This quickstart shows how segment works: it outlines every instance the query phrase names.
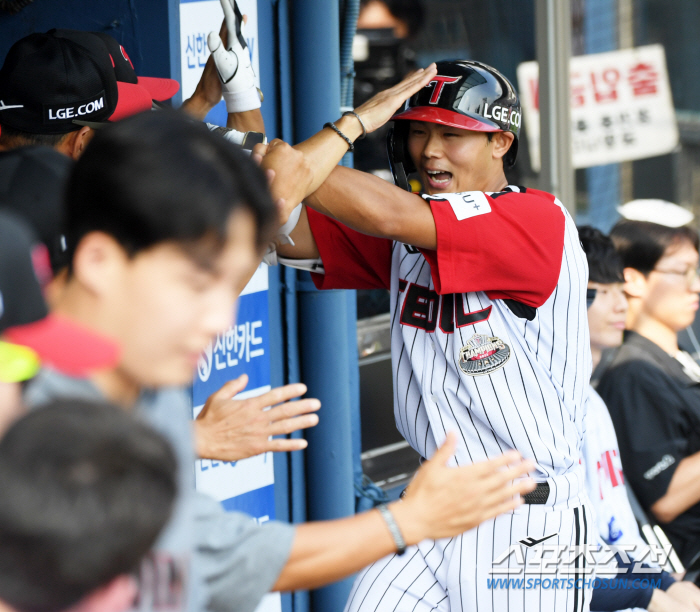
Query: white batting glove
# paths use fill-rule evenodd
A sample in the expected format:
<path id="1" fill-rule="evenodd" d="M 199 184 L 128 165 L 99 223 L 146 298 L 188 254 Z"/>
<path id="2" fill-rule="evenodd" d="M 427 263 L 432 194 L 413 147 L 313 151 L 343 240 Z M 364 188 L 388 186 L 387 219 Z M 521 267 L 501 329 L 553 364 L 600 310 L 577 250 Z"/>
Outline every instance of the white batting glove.
<path id="1" fill-rule="evenodd" d="M 223 94 L 228 113 L 241 112 L 261 108 L 261 97 L 256 85 L 256 77 L 251 64 L 249 51 L 245 40 L 244 31 L 245 25 L 241 17 L 235 0 L 220 0 L 225 17 L 228 33 L 228 46 L 224 46 L 217 32 L 210 32 L 208 36 L 208 45 L 216 66 L 222 84 Z"/>

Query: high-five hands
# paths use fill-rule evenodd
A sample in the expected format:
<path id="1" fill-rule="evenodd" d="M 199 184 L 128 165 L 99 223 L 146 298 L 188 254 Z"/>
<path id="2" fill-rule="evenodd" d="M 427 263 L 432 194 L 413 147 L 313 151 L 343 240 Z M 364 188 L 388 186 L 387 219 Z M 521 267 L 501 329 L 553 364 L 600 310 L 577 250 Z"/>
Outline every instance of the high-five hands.
<path id="1" fill-rule="evenodd" d="M 389 505 L 407 543 L 414 544 L 426 538 L 435 539 L 454 536 L 470 529 L 493 517 L 516 508 L 524 502 L 516 496 L 534 490 L 535 482 L 529 478 L 522 478 L 535 467 L 533 463 L 522 459 L 517 451 L 511 451 L 495 459 L 456 468 L 447 466 L 447 462 L 454 453 L 456 445 L 456 435 L 450 431 L 445 442 L 434 455 L 432 459 L 423 464 L 407 489 L 403 500 Z"/>
<path id="2" fill-rule="evenodd" d="M 249 379 L 245 374 L 221 386 L 220 390 L 210 396 L 194 423 L 196 447 L 199 457 L 224 461 L 235 461 L 267 452 L 294 451 L 306 448 L 307 442 L 303 439 L 270 439 L 271 436 L 280 435 L 315 426 L 318 422 L 318 416 L 312 413 L 320 409 L 320 401 L 316 399 L 290 400 L 306 393 L 306 386 L 299 383 L 277 388 L 259 396 L 242 400 L 231 399 L 246 387 Z"/>
<path id="3" fill-rule="evenodd" d="M 219 75 L 222 84 L 223 96 L 229 113 L 236 113 L 261 108 L 261 95 L 256 86 L 256 77 L 252 67 L 248 48 L 245 38 L 245 21 L 241 15 L 235 0 L 220 0 L 225 17 L 225 22 L 228 35 L 226 45 L 215 31 L 209 33 L 207 42 Z"/>

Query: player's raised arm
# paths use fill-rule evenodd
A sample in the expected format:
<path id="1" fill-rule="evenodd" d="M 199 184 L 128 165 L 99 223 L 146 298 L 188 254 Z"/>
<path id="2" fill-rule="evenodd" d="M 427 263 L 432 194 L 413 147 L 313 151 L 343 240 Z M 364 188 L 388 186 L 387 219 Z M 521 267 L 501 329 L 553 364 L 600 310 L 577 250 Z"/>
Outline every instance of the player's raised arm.
<path id="1" fill-rule="evenodd" d="M 331 174 L 335 175 L 337 165 L 347 151 L 350 143 L 384 125 L 408 98 L 427 86 L 436 75 L 436 66 L 432 65 L 411 74 L 397 85 L 378 94 L 356 109 L 355 115 L 345 115 L 333 123 L 334 127 L 326 127 L 310 138 L 292 148 L 281 140 L 274 140 L 267 146 L 259 145 L 254 151 L 264 168 L 275 172 L 272 190 L 275 200 L 285 202 L 281 212 L 282 223 L 286 222 L 297 205 L 308 196 L 318 190 Z M 349 226 L 371 235 L 383 235 L 377 229 L 374 220 L 377 208 L 371 200 L 372 192 L 364 188 L 364 182 L 368 177 L 376 189 L 390 188 L 394 200 L 406 199 L 423 208 L 423 212 L 430 216 L 429 207 L 421 205 L 420 199 L 381 181 L 375 182 L 371 176 L 352 171 L 348 178 L 341 174 L 341 184 L 336 188 L 344 191 L 347 184 L 342 179 L 350 181 L 349 189 L 353 188 L 355 180 L 360 181 L 357 185 L 365 196 L 360 200 L 361 206 L 353 206 L 342 200 L 334 212 L 315 197 L 313 206 L 321 212 L 334 216 Z M 283 236 L 292 238 L 291 242 L 283 238 L 278 247 L 278 252 L 284 256 L 300 259 L 317 257 L 318 253 L 304 212 L 300 218 L 294 217 L 293 229 L 294 233 L 282 232 Z M 309 180 L 292 175 L 286 171 L 287 160 L 296 153 L 302 153 L 311 172 Z M 390 215 L 381 215 L 382 221 Z M 422 222 L 431 222 L 426 216 Z"/>
<path id="2" fill-rule="evenodd" d="M 455 451 L 455 435 L 450 433 L 447 441 L 435 454 L 432 459 L 423 465 L 408 488 L 404 499 L 388 505 L 390 515 L 387 520 L 394 523 L 398 532 L 393 534 L 380 512 L 375 510 L 356 516 L 335 521 L 309 523 L 298 526 L 290 557 L 275 585 L 274 591 L 313 588 L 334 581 L 359 570 L 370 563 L 392 552 L 401 552 L 399 545 L 411 546 L 425 539 L 451 537 L 467 531 L 488 519 L 518 507 L 523 502 L 514 495 L 531 491 L 535 484 L 528 478 L 522 478 L 533 466 L 532 462 L 520 460 L 518 453 L 513 451 L 490 461 L 457 468 L 447 467 L 446 463 Z"/>
<path id="3" fill-rule="evenodd" d="M 209 111 L 224 97 L 228 111 L 227 126 L 240 132 L 265 132 L 264 123 L 260 109 L 262 97 L 256 85 L 255 75 L 250 60 L 250 56 L 245 37 L 246 14 L 242 16 L 235 0 L 220 0 L 225 17 L 219 33 L 210 32 L 208 36 L 208 45 L 211 52 L 202 75 L 192 96 L 183 103 L 182 109 L 199 120 L 203 120 Z"/>

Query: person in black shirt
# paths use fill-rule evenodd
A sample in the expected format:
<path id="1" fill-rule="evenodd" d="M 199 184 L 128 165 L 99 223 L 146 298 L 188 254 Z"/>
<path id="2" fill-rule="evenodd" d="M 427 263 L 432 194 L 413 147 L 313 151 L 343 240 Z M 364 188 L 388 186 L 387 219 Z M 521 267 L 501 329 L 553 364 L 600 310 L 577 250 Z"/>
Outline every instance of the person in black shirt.
<path id="1" fill-rule="evenodd" d="M 677 333 L 692 323 L 698 308 L 700 287 L 698 275 L 698 234 L 689 227 L 673 228 L 652 223 L 625 220 L 616 225 L 611 235 L 624 264 L 625 289 L 629 302 L 627 329 L 623 346 L 602 378 L 597 390 L 608 406 L 617 433 L 624 472 L 645 510 L 653 515 L 663 527 L 687 567 L 700 553 L 700 369 L 690 356 L 678 348 Z"/>

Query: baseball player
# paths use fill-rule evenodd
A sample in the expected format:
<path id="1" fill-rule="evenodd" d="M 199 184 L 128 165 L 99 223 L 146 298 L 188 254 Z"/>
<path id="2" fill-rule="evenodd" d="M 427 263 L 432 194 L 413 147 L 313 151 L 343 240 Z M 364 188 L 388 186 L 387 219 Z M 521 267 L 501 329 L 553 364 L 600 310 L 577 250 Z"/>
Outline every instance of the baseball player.
<path id="1" fill-rule="evenodd" d="M 568 555 L 571 550 L 597 540 L 596 526 L 589 513 L 581 456 L 586 398 L 591 365 L 586 309 L 587 264 L 573 220 L 552 194 L 508 184 L 504 171 L 515 163 L 521 119 L 519 97 L 510 82 L 495 69 L 474 61 L 440 62 L 380 94 L 298 146 L 313 168 L 315 180 L 329 176 L 305 201 L 306 206 L 287 241 L 279 241 L 275 255 L 280 262 L 311 270 L 317 288 L 384 288 L 390 290 L 395 423 L 409 444 L 424 457 L 431 457 L 450 431 L 458 432 L 461 443 L 454 455 L 455 466 L 481 461 L 513 448 L 535 461 L 538 486 L 521 507 L 454 538 L 423 542 L 373 564 L 357 578 L 346 611 L 589 610 L 591 573 L 587 556 Z M 357 138 L 391 118 L 396 122 L 387 144 L 397 187 L 371 175 L 334 165 Z M 530 572 L 544 545 L 566 547 L 558 570 L 567 576 Z M 532 582 L 493 587 L 494 569 L 510 571 Z M 287 146 L 273 142 L 264 152 L 263 165 L 283 172 L 282 155 L 274 162 L 275 148 Z M 408 193 L 407 175 L 417 171 L 426 192 L 420 195 Z M 390 117 L 410 95 L 402 111 Z"/>

